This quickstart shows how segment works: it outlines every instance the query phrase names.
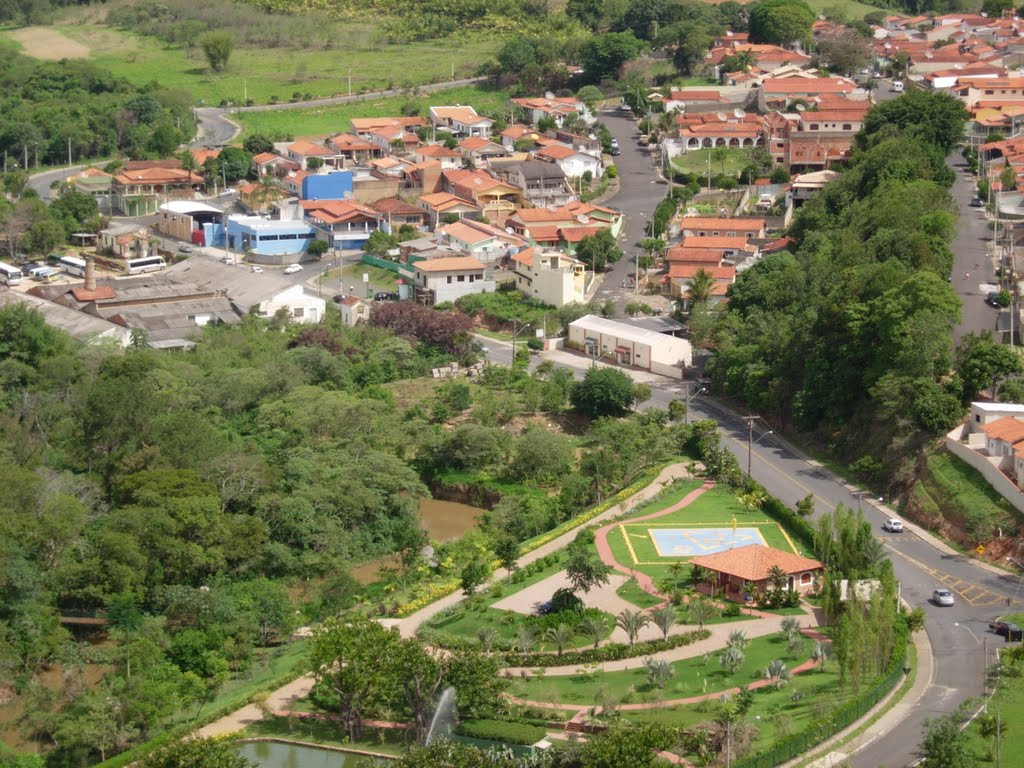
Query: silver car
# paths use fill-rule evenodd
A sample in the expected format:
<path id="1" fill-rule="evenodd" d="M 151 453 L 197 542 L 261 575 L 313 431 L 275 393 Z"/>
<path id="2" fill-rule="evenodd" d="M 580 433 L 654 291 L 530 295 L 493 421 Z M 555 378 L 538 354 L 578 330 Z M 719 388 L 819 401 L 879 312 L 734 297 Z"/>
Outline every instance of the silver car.
<path id="1" fill-rule="evenodd" d="M 943 607 L 950 607 L 954 606 L 955 602 L 953 593 L 947 589 L 941 588 L 933 590 L 933 600 L 936 605 Z"/>

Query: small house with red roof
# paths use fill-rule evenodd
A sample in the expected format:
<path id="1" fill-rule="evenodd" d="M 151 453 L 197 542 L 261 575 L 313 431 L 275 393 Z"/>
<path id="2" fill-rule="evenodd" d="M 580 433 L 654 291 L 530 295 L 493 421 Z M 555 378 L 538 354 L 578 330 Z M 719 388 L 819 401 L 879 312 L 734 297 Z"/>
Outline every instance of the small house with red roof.
<path id="1" fill-rule="evenodd" d="M 369 319 L 371 308 L 371 302 L 355 295 L 346 295 L 337 303 L 340 311 L 342 324 L 348 327 L 353 327 L 357 325 L 367 323 Z"/>
<path id="2" fill-rule="evenodd" d="M 512 255 L 511 259 L 516 288 L 524 294 L 546 304 L 557 307 L 561 307 L 573 302 L 586 303 L 587 288 L 589 281 L 586 264 L 562 252 L 537 248 L 526 248 Z"/>
<path id="3" fill-rule="evenodd" d="M 397 232 L 403 226 L 408 225 L 418 229 L 424 227 L 426 223 L 427 215 L 424 210 L 396 196 L 379 199 L 371 203 L 370 207 L 378 213 L 380 221 L 380 228 L 387 233 Z"/>
<path id="4" fill-rule="evenodd" d="M 441 144 L 431 144 L 416 148 L 411 154 L 412 158 L 419 162 L 431 160 L 439 162 L 442 170 L 452 170 L 463 168 L 464 161 L 462 153 L 455 149 L 451 149 Z"/>
<path id="5" fill-rule="evenodd" d="M 509 153 L 508 149 L 490 139 L 481 137 L 470 137 L 459 142 L 458 149 L 466 161 L 476 164 L 483 163 L 492 158 L 508 157 Z"/>
<path id="6" fill-rule="evenodd" d="M 379 214 L 374 209 L 349 199 L 342 200 L 302 200 L 301 205 L 307 220 L 319 231 L 321 238 L 326 240 L 332 248 L 343 250 L 352 250 L 362 248 L 371 234 L 379 228 Z"/>
<path id="7" fill-rule="evenodd" d="M 337 157 L 336 151 L 323 145 L 306 140 L 300 140 L 288 145 L 285 149 L 285 157 L 299 165 L 300 169 L 305 170 L 309 169 L 310 161 L 315 159 L 322 165 L 334 164 Z"/>
<path id="8" fill-rule="evenodd" d="M 690 565 L 703 568 L 713 573 L 716 586 L 724 590 L 726 596 L 735 598 L 748 594 L 763 594 L 772 588 L 772 575 L 781 573 L 784 578 L 783 589 L 802 593 L 812 590 L 818 577 L 824 572 L 825 568 L 821 562 L 791 552 L 787 552 L 761 544 L 751 544 L 745 546 L 727 549 L 713 554 L 690 558 Z"/>
<path id="9" fill-rule="evenodd" d="M 494 120 L 479 115 L 472 106 L 433 106 L 429 109 L 432 125 L 437 128 L 447 131 L 458 137 L 475 137 L 490 138 Z"/>
<path id="10" fill-rule="evenodd" d="M 572 147 L 559 143 L 555 143 L 536 150 L 533 155 L 538 159 L 552 163 L 558 166 L 568 178 L 581 178 L 584 174 L 589 172 L 592 178 L 600 178 L 603 174 L 603 164 L 601 158 L 588 153 L 578 151 Z"/>

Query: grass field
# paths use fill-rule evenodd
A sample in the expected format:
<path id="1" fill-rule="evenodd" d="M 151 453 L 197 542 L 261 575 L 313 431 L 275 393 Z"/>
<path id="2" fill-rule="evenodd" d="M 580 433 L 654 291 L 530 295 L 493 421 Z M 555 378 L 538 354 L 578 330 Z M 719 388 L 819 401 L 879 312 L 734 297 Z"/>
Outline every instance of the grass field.
<path id="1" fill-rule="evenodd" d="M 413 86 L 451 79 L 453 66 L 455 79 L 473 76 L 481 62 L 493 55 L 496 43 L 492 40 L 475 38 L 396 44 L 383 43 L 374 25 L 346 25 L 334 49 L 235 48 L 225 73 L 211 73 L 200 50 L 170 45 L 158 39 L 138 35 L 95 24 L 61 24 L 50 32 L 70 38 L 74 56 L 83 56 L 138 85 L 155 82 L 166 88 L 185 90 L 212 106 L 224 100 L 242 104 L 247 97 L 256 103 L 287 102 L 295 94 L 322 97 L 349 94 L 349 75 L 352 93 Z M 43 55 L 50 47 L 40 45 L 36 35 L 21 30 L 2 33 L 18 43 L 25 53 Z"/>
<path id="2" fill-rule="evenodd" d="M 885 9 L 851 0 L 808 0 L 808 4 L 816 15 L 826 14 L 832 17 L 839 17 L 848 21 L 859 20 L 869 13 Z"/>
<path id="3" fill-rule="evenodd" d="M 741 506 L 733 493 L 720 488 L 714 488 L 700 496 L 689 506 L 665 516 L 634 523 L 625 518 L 609 533 L 608 540 L 616 561 L 647 573 L 657 584 L 672 576 L 669 566 L 673 563 L 689 561 L 684 557 L 660 557 L 647 531 L 658 528 L 716 527 L 731 530 L 732 520 L 735 515 L 738 528 L 757 528 L 769 546 L 789 551 L 797 551 L 796 547 L 778 524 L 758 510 L 750 511 Z M 675 488 L 668 494 L 635 510 L 633 517 L 643 516 L 672 506 L 696 487 L 696 483 L 685 483 Z M 629 535 L 629 544 L 624 536 Z"/>
<path id="4" fill-rule="evenodd" d="M 706 174 L 708 170 L 708 160 L 711 156 L 711 174 L 718 174 L 723 172 L 723 162 L 712 155 L 712 148 L 691 151 L 674 157 L 672 161 L 673 166 L 680 171 L 691 173 Z M 736 174 L 749 164 L 749 150 L 729 148 L 724 163 L 724 173 L 731 175 Z"/>
<path id="5" fill-rule="evenodd" d="M 619 701 L 628 700 L 650 700 L 654 695 L 664 700 L 697 696 L 747 684 L 764 678 L 763 671 L 770 661 L 781 658 L 790 668 L 805 660 L 810 648 L 810 642 L 805 643 L 805 649 L 795 659 L 789 652 L 784 638 L 777 635 L 752 639 L 744 650 L 745 660 L 734 676 L 719 665 L 719 653 L 710 654 L 706 662 L 703 655 L 674 662 L 672 680 L 662 689 L 653 688 L 647 681 L 645 668 L 611 672 L 599 671 L 569 675 L 549 675 L 517 680 L 513 684 L 512 693 L 530 700 L 566 704 L 588 704 L 594 702 L 594 692 L 597 686 L 604 688 L 604 695 Z"/>
<path id="6" fill-rule="evenodd" d="M 376 117 L 397 115 L 413 101 L 420 109 L 420 114 L 424 114 L 428 106 L 444 104 L 473 105 L 479 113 L 498 113 L 507 106 L 508 93 L 474 86 L 463 86 L 421 96 L 405 96 L 375 99 L 348 104 L 305 109 L 239 113 L 232 116 L 243 128 L 243 134 L 259 133 L 280 138 L 307 136 L 323 136 L 333 133 L 350 130 L 349 121 L 354 117 Z"/>
<path id="7" fill-rule="evenodd" d="M 363 274 L 367 274 L 369 278 L 368 284 L 371 292 L 382 291 L 389 292 L 395 290 L 396 273 L 360 262 L 352 263 L 353 259 L 349 257 L 343 267 L 344 277 L 344 290 L 339 284 L 341 270 L 334 268 L 322 274 L 318 279 L 325 295 L 337 293 L 351 293 L 364 298 L 366 294 L 364 289 Z M 349 291 L 350 287 L 354 287 L 355 291 Z"/>

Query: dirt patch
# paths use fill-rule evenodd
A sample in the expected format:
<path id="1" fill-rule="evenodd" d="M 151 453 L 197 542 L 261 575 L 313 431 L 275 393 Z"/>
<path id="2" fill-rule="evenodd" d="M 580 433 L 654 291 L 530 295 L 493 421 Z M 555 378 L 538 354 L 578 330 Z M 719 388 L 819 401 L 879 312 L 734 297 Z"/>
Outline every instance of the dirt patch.
<path id="1" fill-rule="evenodd" d="M 12 39 L 21 45 L 25 54 L 39 59 L 56 61 L 67 58 L 88 58 L 91 50 L 84 44 L 74 41 L 55 29 L 48 27 L 37 26 L 13 30 L 7 33 L 8 37 Z"/>

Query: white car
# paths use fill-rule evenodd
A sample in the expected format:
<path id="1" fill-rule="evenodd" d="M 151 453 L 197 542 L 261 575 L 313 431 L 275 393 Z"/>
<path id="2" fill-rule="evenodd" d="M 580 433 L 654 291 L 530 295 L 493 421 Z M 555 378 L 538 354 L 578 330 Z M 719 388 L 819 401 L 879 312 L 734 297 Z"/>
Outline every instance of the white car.
<path id="1" fill-rule="evenodd" d="M 953 593 L 947 589 L 941 588 L 933 590 L 933 600 L 936 605 L 943 607 L 950 607 L 954 606 L 955 602 Z"/>
<path id="2" fill-rule="evenodd" d="M 294 274 L 303 270 L 303 267 L 299 264 L 292 264 L 284 269 L 284 274 Z"/>
<path id="3" fill-rule="evenodd" d="M 250 267 L 250 271 L 253 273 L 263 273 L 264 270 L 260 266 L 254 265 Z"/>
<path id="4" fill-rule="evenodd" d="M 898 519 L 893 518 L 887 520 L 883 525 L 883 529 L 889 532 L 896 533 L 902 533 L 904 529 L 902 521 Z"/>

